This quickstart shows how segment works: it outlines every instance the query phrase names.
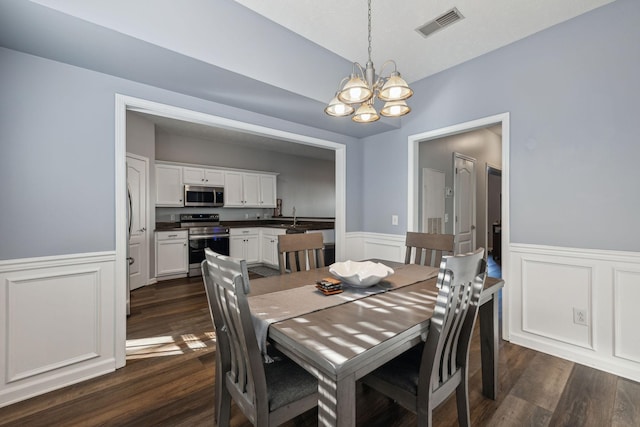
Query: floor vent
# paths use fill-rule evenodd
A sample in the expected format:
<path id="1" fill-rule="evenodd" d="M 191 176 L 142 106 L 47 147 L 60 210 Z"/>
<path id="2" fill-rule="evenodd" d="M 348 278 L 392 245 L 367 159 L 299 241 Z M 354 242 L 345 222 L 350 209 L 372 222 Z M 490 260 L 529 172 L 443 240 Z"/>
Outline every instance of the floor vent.
<path id="1" fill-rule="evenodd" d="M 416 29 L 423 37 L 427 37 L 441 29 L 454 23 L 464 18 L 457 8 L 453 8 L 435 19 Z"/>

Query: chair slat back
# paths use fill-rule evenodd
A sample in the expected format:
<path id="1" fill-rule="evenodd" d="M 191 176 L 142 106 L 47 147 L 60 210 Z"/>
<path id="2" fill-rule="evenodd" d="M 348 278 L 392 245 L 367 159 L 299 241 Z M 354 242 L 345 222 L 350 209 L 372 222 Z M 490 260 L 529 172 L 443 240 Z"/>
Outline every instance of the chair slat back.
<path id="1" fill-rule="evenodd" d="M 454 235 L 448 234 L 437 234 L 413 232 L 406 232 L 406 246 L 405 265 L 410 263 L 435 267 L 439 266 L 442 260 L 443 255 L 453 255 L 454 251 Z"/>
<path id="2" fill-rule="evenodd" d="M 287 267 L 292 272 L 325 267 L 324 258 L 324 252 L 323 237 L 321 233 L 302 233 L 300 234 L 287 234 L 278 236 L 278 252 L 280 273 L 283 274 L 287 272 Z"/>
<path id="3" fill-rule="evenodd" d="M 268 402 L 266 380 L 261 352 L 258 346 L 246 295 L 249 290 L 249 282 L 246 261 L 218 254 L 207 248 L 205 251 L 206 259 L 203 266 L 205 285 L 218 341 L 219 349 L 229 359 L 222 372 L 216 372 L 216 375 L 224 376 L 227 388 L 237 405 L 240 406 L 249 419 L 255 420 L 259 411 L 268 411 Z"/>
<path id="4" fill-rule="evenodd" d="M 434 312 L 429 330 L 421 365 L 420 378 L 420 387 L 430 387 L 434 394 L 441 387 L 445 387 L 450 379 L 459 384 L 460 378 L 455 378 L 459 373 L 461 367 L 466 366 L 471 336 L 476 318 L 480 296 L 486 276 L 486 263 L 483 257 L 485 249 L 479 249 L 472 253 L 455 256 L 446 256 L 441 263 L 438 278 L 439 291 Z M 450 394 L 445 392 L 443 398 Z"/>

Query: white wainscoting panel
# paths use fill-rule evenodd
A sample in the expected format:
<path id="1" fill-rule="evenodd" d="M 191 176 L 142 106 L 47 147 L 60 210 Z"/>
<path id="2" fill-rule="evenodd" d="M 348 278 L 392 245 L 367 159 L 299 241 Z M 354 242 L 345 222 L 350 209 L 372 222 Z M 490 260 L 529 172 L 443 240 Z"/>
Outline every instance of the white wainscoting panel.
<path id="1" fill-rule="evenodd" d="M 346 244 L 346 255 L 347 259 L 355 260 L 370 259 L 383 259 L 400 262 L 404 262 L 405 244 L 405 235 L 391 235 L 387 234 L 358 232 L 356 233 L 347 233 L 345 238 Z"/>
<path id="2" fill-rule="evenodd" d="M 640 381 L 640 341 L 637 327 L 640 323 L 640 311 L 637 306 L 640 299 L 640 253 L 541 246 L 512 243 L 509 247 L 511 255 L 509 262 L 509 278 L 505 286 L 509 288 L 508 306 L 509 340 L 514 343 L 618 375 L 636 381 Z M 587 325 L 579 325 L 574 322 L 574 308 L 587 310 Z"/>
<path id="3" fill-rule="evenodd" d="M 0 357 L 0 407 L 114 370 L 115 366 L 114 350 L 115 304 L 115 254 L 110 253 L 82 254 L 0 262 L 0 341 L 2 349 Z"/>
<path id="4" fill-rule="evenodd" d="M 616 268 L 614 275 L 614 300 L 615 328 L 614 341 L 615 339 L 615 356 L 635 362 L 640 364 L 640 269 L 636 269 Z"/>
<path id="5" fill-rule="evenodd" d="M 564 264 L 526 257 L 522 259 L 522 327 L 523 331 L 536 334 L 586 348 L 592 349 L 592 331 L 590 319 L 592 311 L 592 270 L 588 265 Z M 587 312 L 586 325 L 574 323 L 574 308 Z"/>

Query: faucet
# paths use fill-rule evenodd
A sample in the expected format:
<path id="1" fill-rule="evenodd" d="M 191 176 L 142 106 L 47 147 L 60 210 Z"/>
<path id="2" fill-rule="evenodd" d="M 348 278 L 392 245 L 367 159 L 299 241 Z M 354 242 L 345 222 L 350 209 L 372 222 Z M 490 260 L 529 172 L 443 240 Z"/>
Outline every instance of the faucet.
<path id="1" fill-rule="evenodd" d="M 297 220 L 296 217 L 296 209 L 294 205 L 293 208 L 293 227 L 296 227 Z"/>

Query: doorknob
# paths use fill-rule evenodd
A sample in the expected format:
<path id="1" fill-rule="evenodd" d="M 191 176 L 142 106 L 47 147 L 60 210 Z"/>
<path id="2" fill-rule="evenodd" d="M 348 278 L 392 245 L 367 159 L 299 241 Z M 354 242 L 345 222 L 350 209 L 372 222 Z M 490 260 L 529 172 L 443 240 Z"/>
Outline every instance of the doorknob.
<path id="1" fill-rule="evenodd" d="M 475 230 L 476 228 L 475 224 L 474 226 L 473 224 L 471 227 L 472 230 Z"/>
<path id="2" fill-rule="evenodd" d="M 132 265 L 135 261 L 136 260 L 132 257 L 127 257 L 128 263 L 130 265 Z"/>
<path id="3" fill-rule="evenodd" d="M 145 232 L 146 231 L 146 227 L 144 227 L 138 230 L 140 232 Z"/>

